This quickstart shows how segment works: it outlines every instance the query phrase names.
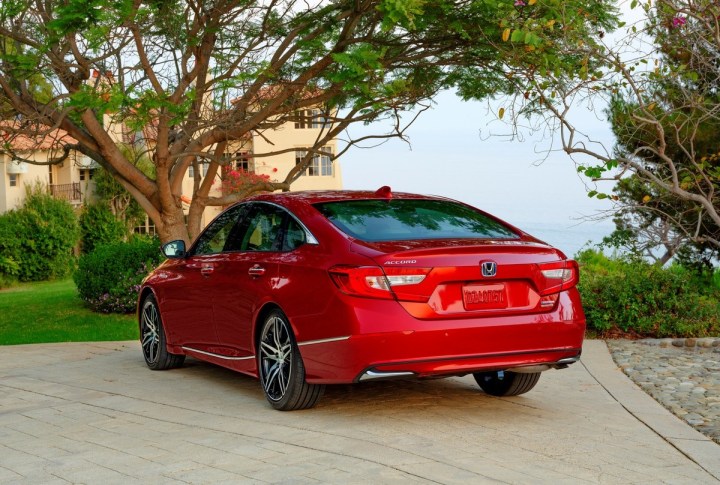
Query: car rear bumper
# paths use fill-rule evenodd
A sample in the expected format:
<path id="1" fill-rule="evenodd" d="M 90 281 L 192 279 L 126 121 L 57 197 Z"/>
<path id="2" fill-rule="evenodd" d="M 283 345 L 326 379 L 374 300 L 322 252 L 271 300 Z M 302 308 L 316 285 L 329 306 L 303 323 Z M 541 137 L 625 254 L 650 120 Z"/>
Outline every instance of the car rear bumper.
<path id="1" fill-rule="evenodd" d="M 563 358 L 553 362 L 545 362 L 544 354 L 539 363 L 528 363 L 526 354 L 520 358 L 518 364 L 513 367 L 512 358 L 518 356 L 506 356 L 502 359 L 496 359 L 497 365 L 493 367 L 488 367 L 488 361 L 493 359 L 493 356 L 484 356 L 474 359 L 467 359 L 463 365 L 474 372 L 479 371 L 504 370 L 519 373 L 527 373 L 542 372 L 554 368 L 559 370 L 580 360 L 580 350 L 576 356 Z M 428 376 L 443 375 L 446 371 L 444 362 L 428 361 L 430 362 L 416 362 L 411 365 L 416 371 L 410 371 L 394 370 L 393 367 L 404 368 L 407 364 L 400 364 L 384 366 L 377 366 L 367 370 L 359 376 L 358 381 L 378 380 L 404 378 L 414 378 Z M 456 362 L 453 374 L 461 371 Z M 416 370 L 422 368 L 421 373 Z M 508 361 L 506 357 L 512 357 Z"/>
<path id="2" fill-rule="evenodd" d="M 306 377 L 309 383 L 345 383 L 363 381 L 375 378 L 426 377 L 466 374 L 476 372 L 537 366 L 538 371 L 553 367 L 563 367 L 576 360 L 580 355 L 585 328 L 585 319 L 576 289 L 562 293 L 555 309 L 547 313 L 498 317 L 436 320 L 417 320 L 394 301 L 388 301 L 379 306 L 377 300 L 355 301 L 347 317 L 354 319 L 349 336 L 299 343 L 306 370 Z"/>

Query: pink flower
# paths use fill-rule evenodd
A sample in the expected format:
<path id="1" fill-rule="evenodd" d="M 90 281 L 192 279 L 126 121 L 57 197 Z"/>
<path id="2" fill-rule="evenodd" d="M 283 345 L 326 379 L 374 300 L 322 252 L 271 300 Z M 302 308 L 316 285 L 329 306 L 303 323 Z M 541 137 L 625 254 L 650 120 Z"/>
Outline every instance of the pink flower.
<path id="1" fill-rule="evenodd" d="M 522 0 L 517 0 L 514 2 L 514 6 L 518 7 L 522 7 L 526 5 L 524 1 Z"/>
<path id="2" fill-rule="evenodd" d="M 676 28 L 680 27 L 686 24 L 687 20 L 685 17 L 683 17 L 675 16 L 672 20 L 672 25 L 675 29 Z"/>

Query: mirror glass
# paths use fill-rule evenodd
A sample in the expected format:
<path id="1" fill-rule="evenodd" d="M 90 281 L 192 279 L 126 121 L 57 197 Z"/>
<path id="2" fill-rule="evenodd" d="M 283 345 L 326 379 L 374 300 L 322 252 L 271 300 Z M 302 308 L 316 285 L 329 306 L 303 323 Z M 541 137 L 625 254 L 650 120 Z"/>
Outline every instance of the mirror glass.
<path id="1" fill-rule="evenodd" d="M 186 249 L 185 244 L 183 240 L 177 240 L 167 243 L 162 246 L 162 251 L 166 257 L 171 258 L 181 258 L 185 256 Z"/>

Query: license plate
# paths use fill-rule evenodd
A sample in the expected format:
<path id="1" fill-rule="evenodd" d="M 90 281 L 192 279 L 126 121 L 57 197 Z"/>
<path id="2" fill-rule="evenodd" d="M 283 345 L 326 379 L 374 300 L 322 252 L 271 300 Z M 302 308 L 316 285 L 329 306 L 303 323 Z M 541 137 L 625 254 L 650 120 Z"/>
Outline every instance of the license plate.
<path id="1" fill-rule="evenodd" d="M 469 311 L 472 310 L 503 309 L 508 307 L 506 291 L 504 284 L 484 284 L 480 285 L 465 285 L 462 290 L 464 308 Z"/>

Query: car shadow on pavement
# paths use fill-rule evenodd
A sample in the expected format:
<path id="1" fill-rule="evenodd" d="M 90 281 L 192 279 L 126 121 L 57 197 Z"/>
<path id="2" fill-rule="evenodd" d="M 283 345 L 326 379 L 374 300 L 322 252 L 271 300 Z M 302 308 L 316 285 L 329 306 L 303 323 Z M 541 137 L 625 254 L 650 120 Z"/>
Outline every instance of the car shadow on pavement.
<path id="1" fill-rule="evenodd" d="M 414 409 L 425 408 L 478 406 L 483 403 L 496 403 L 500 400 L 510 403 L 522 403 L 527 399 L 523 396 L 510 398 L 499 398 L 487 395 L 480 390 L 470 374 L 463 377 L 375 381 L 355 384 L 339 384 L 326 386 L 325 392 L 316 407 L 306 412 L 326 412 L 355 414 L 359 412 L 382 408 L 384 412 L 406 412 L 410 406 Z M 238 399 L 254 401 L 258 405 L 274 412 L 265 399 L 257 379 L 225 368 L 194 359 L 188 358 L 182 368 L 171 371 L 174 376 L 190 379 L 201 379 L 208 384 L 212 383 L 215 394 L 231 395 Z"/>

